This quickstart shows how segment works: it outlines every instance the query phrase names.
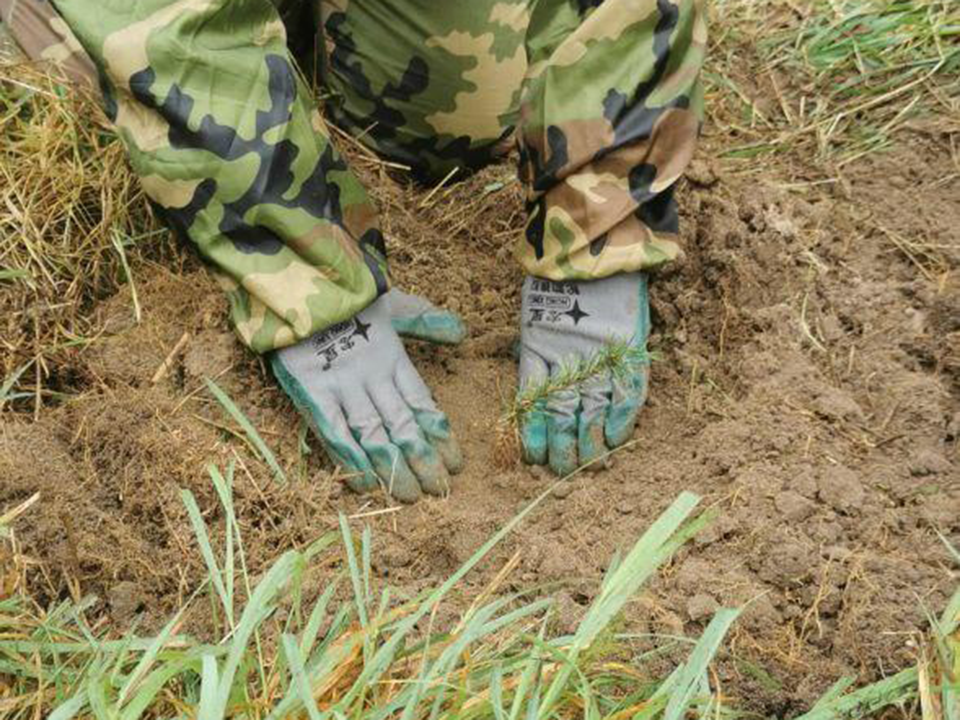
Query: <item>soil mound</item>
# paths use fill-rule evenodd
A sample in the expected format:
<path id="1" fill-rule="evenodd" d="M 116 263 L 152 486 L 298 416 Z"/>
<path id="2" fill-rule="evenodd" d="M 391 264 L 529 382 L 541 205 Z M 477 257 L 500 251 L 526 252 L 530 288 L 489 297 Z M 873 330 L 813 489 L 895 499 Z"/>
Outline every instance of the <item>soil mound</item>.
<path id="1" fill-rule="evenodd" d="M 720 507 L 721 517 L 664 572 L 624 619 L 638 651 L 663 642 L 641 633 L 674 634 L 698 631 L 718 606 L 749 604 L 719 667 L 725 690 L 756 710 L 783 714 L 807 705 L 845 672 L 874 678 L 912 660 L 907 634 L 926 623 L 916 597 L 933 610 L 942 606 L 951 587 L 936 530 L 957 539 L 960 517 L 956 448 L 959 433 L 957 287 L 937 287 L 902 248 L 864 227 L 844 197 L 789 194 L 760 179 L 732 179 L 702 161 L 694 166 L 681 192 L 686 257 L 651 286 L 655 325 L 652 396 L 633 445 L 615 456 L 610 470 L 580 475 L 544 504 L 468 583 L 483 584 L 515 553 L 521 553 L 513 587 L 559 588 L 560 624 L 575 625 L 613 554 L 628 547 L 681 490 L 693 490 Z M 152 265 L 136 281 L 144 321 L 134 325 L 126 289 L 101 305 L 111 332 L 71 359 L 74 398 L 46 409 L 35 423 L 9 414 L 0 426 L 0 507 L 44 494 L 19 532 L 41 602 L 91 592 L 101 598 L 96 609 L 122 629 L 144 614 L 142 629 L 158 626 L 203 577 L 203 569 L 180 497 L 181 487 L 194 493 L 209 525 L 219 529 L 218 506 L 204 466 L 236 462 L 236 504 L 253 573 L 290 546 L 301 546 L 334 527 L 339 510 L 374 526 L 376 572 L 405 594 L 443 579 L 551 481 L 528 469 L 494 470 L 496 422 L 517 381 L 511 355 L 520 275 L 508 256 L 522 222 L 522 192 L 505 165 L 433 194 L 370 173 L 392 248 L 393 268 L 400 284 L 462 312 L 471 335 L 459 349 L 414 345 L 412 353 L 464 443 L 468 464 L 449 499 L 392 509 L 387 498 L 352 496 L 342 485 L 264 368 L 225 330 L 225 302 L 202 269 L 188 262 L 180 275 Z M 215 378 L 276 451 L 290 478 L 285 486 L 274 480 L 203 385 L 203 377 Z M 205 620 L 197 613 L 188 623 L 202 635 Z M 897 226 L 896 233 L 909 239 L 919 226 Z"/>

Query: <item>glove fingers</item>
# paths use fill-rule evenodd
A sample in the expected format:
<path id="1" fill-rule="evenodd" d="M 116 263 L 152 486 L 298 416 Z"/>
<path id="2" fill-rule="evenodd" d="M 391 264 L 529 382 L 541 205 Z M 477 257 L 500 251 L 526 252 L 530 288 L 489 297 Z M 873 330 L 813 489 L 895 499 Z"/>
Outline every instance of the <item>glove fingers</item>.
<path id="1" fill-rule="evenodd" d="M 391 441 L 400 448 L 409 466 L 416 475 L 422 489 L 429 494 L 442 495 L 449 493 L 450 487 L 449 476 L 443 461 L 436 450 L 428 443 L 411 410 L 403 399 L 398 389 L 392 386 L 382 386 L 371 390 L 370 397 L 382 417 Z"/>
<path id="2" fill-rule="evenodd" d="M 547 428 L 549 464 L 552 470 L 561 477 L 568 475 L 578 468 L 578 421 L 577 416 L 580 405 L 579 392 L 575 387 L 554 392 L 548 397 L 546 405 L 546 422 Z M 555 366 L 554 373 L 558 372 L 561 367 Z"/>
<path id="3" fill-rule="evenodd" d="M 353 437 L 337 398 L 330 394 L 321 394 L 315 400 L 288 370 L 278 354 L 271 355 L 271 364 L 274 374 L 281 386 L 322 442 L 332 461 L 352 475 L 346 481 L 355 492 L 368 492 L 377 488 L 379 484 L 376 474 L 368 458 Z"/>
<path id="4" fill-rule="evenodd" d="M 402 398 L 410 408 L 418 425 L 429 443 L 437 450 L 449 474 L 457 474 L 463 468 L 463 458 L 461 449 L 452 431 L 446 415 L 438 409 L 428 388 L 408 358 L 403 358 L 399 363 L 395 378 L 396 386 Z"/>
<path id="5" fill-rule="evenodd" d="M 554 393 L 546 407 L 546 420 L 548 439 L 549 466 L 559 476 L 567 476 L 578 468 L 578 446 L 577 409 L 579 405 L 579 398 L 576 390 L 566 390 Z"/>
<path id="6" fill-rule="evenodd" d="M 548 461 L 548 441 L 547 420 L 544 401 L 539 400 L 520 417 L 520 431 L 523 459 L 528 465 L 545 465 Z M 529 388 L 536 386 L 548 378 L 549 372 L 546 362 L 535 353 L 527 349 L 522 349 L 520 354 L 519 375 L 520 397 Z"/>
<path id="7" fill-rule="evenodd" d="M 605 423 L 611 403 L 612 390 L 609 372 L 587 380 L 580 385 L 581 410 L 579 415 L 578 436 L 579 461 L 581 465 L 586 465 L 605 454 L 607 450 L 605 442 Z"/>
<path id="8" fill-rule="evenodd" d="M 420 486 L 414 474 L 406 462 L 400 448 L 391 442 L 379 412 L 365 392 L 353 390 L 343 394 L 341 398 L 346 415 L 346 420 L 355 438 L 369 459 L 381 482 L 391 496 L 402 502 L 416 502 L 421 496 Z"/>
<path id="9" fill-rule="evenodd" d="M 632 435 L 636 424 L 638 412 L 645 402 L 648 388 L 648 367 L 638 367 L 636 371 L 625 376 L 613 377 L 612 381 L 613 391 L 612 398 L 605 425 L 605 434 L 608 447 L 614 448 L 628 441 Z M 639 306 L 636 334 L 632 340 L 633 344 L 639 347 L 646 347 L 650 326 L 650 317 L 648 279 L 646 273 L 640 273 L 639 280 L 638 300 Z"/>
<path id="10" fill-rule="evenodd" d="M 612 400 L 606 417 L 605 434 L 608 447 L 613 448 L 623 444 L 632 436 L 639 410 L 645 401 L 647 388 L 647 370 L 643 367 L 635 373 L 621 377 L 612 377 Z"/>
<path id="11" fill-rule="evenodd" d="M 387 293 L 386 297 L 391 323 L 398 334 L 405 337 L 423 340 L 440 344 L 459 344 L 467 335 L 466 327 L 460 317 L 454 312 L 439 308 L 421 296 L 405 293 L 395 288 Z"/>
<path id="12" fill-rule="evenodd" d="M 366 454 L 354 438 L 341 408 L 331 395 L 329 407 L 334 408 L 327 414 L 327 421 L 322 425 L 317 423 L 316 428 L 321 436 L 325 447 L 332 460 L 350 475 L 346 480 L 349 487 L 356 492 L 362 493 L 371 492 L 380 486 L 377 474 Z"/>

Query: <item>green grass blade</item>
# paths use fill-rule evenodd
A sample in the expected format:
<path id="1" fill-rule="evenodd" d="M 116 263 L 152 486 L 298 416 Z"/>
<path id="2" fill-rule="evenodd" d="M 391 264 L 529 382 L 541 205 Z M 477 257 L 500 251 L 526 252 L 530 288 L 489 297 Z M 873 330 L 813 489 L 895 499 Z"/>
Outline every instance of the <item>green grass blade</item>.
<path id="1" fill-rule="evenodd" d="M 524 664 L 520 679 L 515 689 L 508 720 L 518 720 L 524 707 L 524 701 L 528 699 L 533 689 L 538 682 L 542 660 L 540 646 L 536 645 L 529 654 Z M 540 627 L 539 636 L 542 641 L 545 633 L 546 623 L 542 622 Z"/>
<path id="2" fill-rule="evenodd" d="M 869 717 L 883 708 L 895 704 L 900 704 L 916 696 L 918 681 L 918 670 L 914 667 L 900 672 L 895 675 L 824 703 L 818 703 L 807 713 L 795 720 L 846 720 L 852 717 Z"/>
<path id="3" fill-rule="evenodd" d="M 300 700 L 307 712 L 310 720 L 320 720 L 321 716 L 312 693 L 310 684 L 307 678 L 302 657 L 295 639 L 292 635 L 284 634 L 282 638 L 282 647 L 291 675 L 293 683 Z"/>
<path id="4" fill-rule="evenodd" d="M 72 720 L 82 711 L 87 707 L 88 703 L 86 689 L 82 689 L 68 700 L 57 707 L 50 715 L 48 720 Z"/>
<path id="5" fill-rule="evenodd" d="M 721 608 L 714 616 L 685 664 L 677 680 L 676 689 L 671 692 L 664 715 L 664 720 L 680 720 L 689 710 L 708 667 L 732 624 L 740 614 L 739 610 Z"/>
<path id="6" fill-rule="evenodd" d="M 107 680 L 103 675 L 98 672 L 91 675 L 86 684 L 87 697 L 89 701 L 90 708 L 97 720 L 115 720 L 116 716 L 110 707 L 107 689 Z"/>
<path id="7" fill-rule="evenodd" d="M 228 471 L 228 476 L 232 481 L 228 483 L 215 465 L 208 465 L 208 472 L 224 509 L 226 529 L 225 536 L 224 565 L 224 586 L 227 602 L 232 611 L 234 604 L 235 576 L 235 568 L 234 547 L 239 531 L 233 506 L 232 495 L 233 461 L 231 461 Z"/>
<path id="8" fill-rule="evenodd" d="M 113 661 L 113 669 L 109 678 L 110 685 L 116 687 L 119 683 L 119 679 L 123 670 L 128 664 L 132 644 L 135 637 L 136 628 L 139 622 L 139 617 L 134 622 L 121 641 L 123 644 L 116 653 L 116 657 Z M 117 705 L 118 707 L 122 705 L 122 699 L 118 698 Z"/>
<path id="9" fill-rule="evenodd" d="M 122 712 L 120 720 L 138 720 L 147 714 L 148 710 L 153 704 L 157 696 L 170 681 L 183 673 L 188 669 L 196 673 L 202 673 L 202 658 L 206 655 L 214 656 L 224 652 L 222 648 L 202 648 L 192 650 L 164 660 L 139 683 L 133 695 Z"/>
<path id="10" fill-rule="evenodd" d="M 506 714 L 503 705 L 503 673 L 501 664 L 497 664 L 494 668 L 490 678 L 489 687 L 489 701 L 493 711 L 494 720 L 506 720 Z"/>
<path id="11" fill-rule="evenodd" d="M 654 523 L 637 542 L 631 551 L 607 577 L 598 596 L 594 601 L 575 633 L 569 653 L 571 663 L 563 666 L 554 677 L 545 696 L 543 706 L 546 712 L 550 712 L 564 690 L 576 663 L 578 653 L 590 646 L 655 570 L 697 529 L 706 523 L 704 518 L 681 531 L 681 527 L 699 502 L 699 497 L 685 491 Z"/>
<path id="12" fill-rule="evenodd" d="M 183 606 L 165 626 L 159 635 L 154 638 L 134 669 L 122 686 L 117 702 L 118 707 L 122 707 L 129 694 L 141 679 L 147 675 L 162 649 L 167 643 L 179 623 L 186 606 Z"/>
<path id="13" fill-rule="evenodd" d="M 10 392 L 13 387 L 26 370 L 28 369 L 32 362 L 32 360 L 11 373 L 5 380 L 0 388 L 0 410 L 1 410 L 9 398 Z"/>
<path id="14" fill-rule="evenodd" d="M 341 634 L 337 630 L 337 636 L 331 636 L 318 656 L 317 660 L 309 663 L 306 671 L 312 685 L 319 684 L 347 658 L 353 653 L 358 644 L 362 642 L 361 634 L 354 634 L 346 641 L 338 643 L 333 641 Z M 290 716 L 297 708 L 301 701 L 295 687 L 290 687 L 283 699 L 272 708 L 267 720 L 282 720 Z"/>
<path id="15" fill-rule="evenodd" d="M 227 707 L 236 673 L 245 656 L 250 639 L 259 626 L 275 609 L 274 601 L 281 590 L 303 572 L 303 559 L 296 551 L 288 551 L 271 567 L 255 589 L 242 614 L 230 645 L 230 650 L 220 677 L 220 682 L 217 693 L 217 706 L 222 710 Z"/>
<path id="16" fill-rule="evenodd" d="M 372 539 L 370 526 L 366 525 L 361 538 L 362 577 L 363 579 L 364 601 L 364 605 L 369 608 L 372 600 L 371 585 L 371 568 L 372 564 L 371 557 Z"/>
<path id="17" fill-rule="evenodd" d="M 313 649 L 331 600 L 339 585 L 342 576 L 338 575 L 327 587 L 312 609 L 306 627 L 301 635 L 299 650 L 302 656 L 309 657 Z"/>
<path id="18" fill-rule="evenodd" d="M 197 720 L 223 720 L 226 702 L 220 703 L 220 678 L 216 658 L 211 655 L 203 655 L 202 660 L 201 688 L 200 702 L 197 710 Z"/>
<path id="19" fill-rule="evenodd" d="M 389 666 L 403 640 L 424 616 L 438 603 L 497 545 L 509 534 L 544 500 L 551 495 L 556 484 L 549 487 L 499 530 L 489 539 L 445 581 L 425 598 L 418 609 L 396 625 L 394 632 L 367 663 L 351 689 L 342 698 L 335 709 L 349 708 L 357 697 L 367 685 L 376 682 Z"/>
<path id="20" fill-rule="evenodd" d="M 960 626 L 960 587 L 958 587 L 951 598 L 943 612 L 940 619 L 939 625 L 943 632 L 948 635 L 952 635 Z M 944 536 L 940 535 L 941 539 L 958 564 L 960 564 L 960 554 Z"/>
<path id="21" fill-rule="evenodd" d="M 130 286 L 131 292 L 131 297 L 134 310 L 135 323 L 140 324 L 142 320 L 142 312 L 135 283 L 133 277 L 127 258 L 123 242 L 115 231 L 111 236 L 111 240 L 120 258 L 121 263 L 125 278 Z"/>
<path id="22" fill-rule="evenodd" d="M 644 534 L 603 585 L 601 592 L 577 630 L 573 644 L 574 649 L 581 649 L 589 646 L 648 578 L 694 531 L 678 533 L 682 525 L 699 502 L 699 496 L 684 491 L 674 502 L 654 523 Z"/>
<path id="23" fill-rule="evenodd" d="M 341 512 L 338 518 L 347 559 L 358 617 L 363 628 L 367 628 L 369 624 L 367 610 L 366 594 L 364 591 L 360 568 L 357 559 L 351 531 L 345 515 Z"/>
<path id="24" fill-rule="evenodd" d="M 285 483 L 287 479 L 275 456 L 254 427 L 230 397 L 210 378 L 203 378 L 210 391 L 225 410 L 240 426 L 253 446 L 273 472 L 276 479 Z"/>
<path id="25" fill-rule="evenodd" d="M 24 269 L 5 269 L 0 269 L 0 281 L 27 279 L 32 279 L 33 275 L 28 271 Z"/>
<path id="26" fill-rule="evenodd" d="M 194 496 L 188 489 L 181 489 L 181 498 L 185 506 L 200 548 L 201 554 L 207 566 L 210 579 L 221 602 L 231 628 L 234 628 L 234 616 L 231 596 L 224 585 L 223 574 L 217 562 L 201 512 Z"/>

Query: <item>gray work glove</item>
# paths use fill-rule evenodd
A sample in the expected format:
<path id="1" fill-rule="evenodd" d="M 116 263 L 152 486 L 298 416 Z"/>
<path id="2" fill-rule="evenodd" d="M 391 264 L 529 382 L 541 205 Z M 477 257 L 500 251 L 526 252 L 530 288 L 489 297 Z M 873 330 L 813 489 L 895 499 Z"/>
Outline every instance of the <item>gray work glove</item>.
<path id="1" fill-rule="evenodd" d="M 522 288 L 520 375 L 520 392 L 557 375 L 565 368 L 592 356 L 612 340 L 626 342 L 632 347 L 645 350 L 650 324 L 646 274 L 633 271 L 598 280 L 560 282 L 527 277 Z M 646 398 L 648 365 L 644 362 L 633 362 L 620 374 L 602 373 L 577 385 L 552 393 L 523 416 L 521 430 L 524 460 L 530 464 L 548 464 L 560 476 L 566 475 L 627 441 L 631 437 L 639 410 Z"/>
<path id="2" fill-rule="evenodd" d="M 350 320 L 334 325 L 297 344 L 271 353 L 271 364 L 278 381 L 316 431 L 334 462 L 352 474 L 347 483 L 361 493 L 381 486 L 399 501 L 414 502 L 425 492 L 434 495 L 445 495 L 450 489 L 449 476 L 461 470 L 462 456 L 445 415 L 436 407 L 429 390 L 410 361 L 391 321 L 388 299 L 384 295 Z"/>

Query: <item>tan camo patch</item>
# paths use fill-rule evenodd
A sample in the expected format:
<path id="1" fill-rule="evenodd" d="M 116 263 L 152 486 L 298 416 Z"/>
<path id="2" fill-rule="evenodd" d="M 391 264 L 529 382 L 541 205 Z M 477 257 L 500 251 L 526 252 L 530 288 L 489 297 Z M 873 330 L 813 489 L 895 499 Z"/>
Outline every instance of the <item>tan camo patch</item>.
<path id="1" fill-rule="evenodd" d="M 490 22 L 499 24 L 510 28 L 519 33 L 523 33 L 529 25 L 530 19 L 530 15 L 526 6 L 522 4 L 513 4 L 505 2 L 499 2 L 492 7 L 489 18 Z"/>
<path id="2" fill-rule="evenodd" d="M 44 49 L 40 56 L 44 59 L 63 64 L 69 61 L 72 56 L 85 56 L 85 51 L 74 34 L 63 20 L 57 16 L 49 19 L 49 26 L 62 40 L 61 42 L 51 45 Z"/>
<path id="3" fill-rule="evenodd" d="M 310 262 L 322 256 L 328 258 L 334 250 L 332 243 L 341 250 L 345 258 L 339 257 L 325 263 L 324 272 L 326 278 L 337 283 L 339 279 L 339 273 L 336 268 L 343 262 L 346 268 L 363 260 L 356 242 L 340 226 L 324 221 L 319 221 L 309 232 L 302 235 L 285 238 L 285 244 L 299 256 Z"/>
<path id="4" fill-rule="evenodd" d="M 368 231 L 379 226 L 379 216 L 373 202 L 369 201 L 348 205 L 343 208 L 343 221 L 345 226 L 355 238 L 360 238 Z"/>
<path id="5" fill-rule="evenodd" d="M 588 43 L 603 40 L 614 40 L 620 37 L 626 27 L 644 20 L 657 12 L 657 0 L 623 0 L 619 2 L 603 4 L 584 20 L 582 24 L 559 45 L 547 61 L 539 63 L 528 71 L 528 78 L 536 78 L 548 67 L 570 67 L 581 61 L 588 52 Z"/>
<path id="6" fill-rule="evenodd" d="M 262 47 L 267 45 L 274 41 L 279 41 L 285 45 L 286 43 L 286 29 L 281 20 L 278 18 L 259 27 L 255 33 L 253 39 L 253 43 L 257 46 Z"/>
<path id="7" fill-rule="evenodd" d="M 600 173 L 585 170 L 567 179 L 565 183 L 558 185 L 549 192 L 547 202 L 549 206 L 548 219 L 557 213 L 561 207 L 566 208 L 564 222 L 571 228 L 576 227 L 578 231 L 583 233 L 585 240 L 597 238 L 607 232 L 636 210 L 637 204 L 630 194 L 626 174 Z M 582 192 L 588 187 L 588 194 Z"/>
<path id="8" fill-rule="evenodd" d="M 141 184 L 148 197 L 162 206 L 171 209 L 183 208 L 189 204 L 193 197 L 197 187 L 201 184 L 201 179 L 187 180 L 168 179 L 156 174 L 141 176 Z"/>
<path id="9" fill-rule="evenodd" d="M 706 47 L 709 37 L 707 15 L 702 0 L 693 0 L 695 16 L 692 38 L 694 43 L 702 47 Z"/>
<path id="10" fill-rule="evenodd" d="M 286 319 L 296 334 L 302 337 L 309 333 L 313 325 L 313 319 L 306 301 L 308 297 L 317 294 L 319 287 L 329 282 L 328 278 L 317 268 L 300 261 L 295 261 L 283 268 L 270 272 L 246 274 L 240 282 L 252 296 L 269 303 L 270 308 L 277 316 Z"/>
<path id="11" fill-rule="evenodd" d="M 566 184 L 584 197 L 587 202 L 596 205 L 601 205 L 609 202 L 609 189 L 612 188 L 622 193 L 629 193 L 629 187 L 627 178 L 623 176 L 618 176 L 612 173 L 595 173 L 587 171 L 573 175 L 566 179 Z M 601 190 L 608 190 L 602 193 Z"/>
<path id="12" fill-rule="evenodd" d="M 271 348 L 278 348 L 287 346 L 296 342 L 298 338 L 290 326 L 278 322 L 277 320 L 263 303 L 255 297 L 251 296 L 249 300 L 250 313 L 248 317 L 241 319 L 234 318 L 234 327 L 243 342 L 250 347 L 254 347 L 257 336 L 269 323 L 277 325 L 273 338 L 259 344 Z"/>
<path id="13" fill-rule="evenodd" d="M 315 0 L 316 4 L 314 7 L 318 7 L 320 20 L 321 24 L 325 24 L 332 15 L 339 13 L 346 13 L 348 9 L 349 0 Z"/>
<path id="14" fill-rule="evenodd" d="M 677 182 L 693 156 L 698 136 L 699 120 L 692 111 L 683 109 L 672 109 L 667 111 L 658 119 L 650 139 L 650 149 L 646 161 L 657 168 L 657 175 L 650 189 L 657 194 Z"/>
<path id="15" fill-rule="evenodd" d="M 557 170 L 557 177 L 564 178 L 572 169 L 580 167 L 591 160 L 598 149 L 612 144 L 615 137 L 613 127 L 606 118 L 563 122 L 559 127 L 565 135 L 568 163 Z M 547 163 L 550 159 L 547 155 L 547 128 L 540 127 L 534 128 L 530 123 L 523 123 L 527 130 L 523 137 L 523 143 L 532 146 Z M 525 106 L 522 110 L 527 110 L 529 106 Z"/>
<path id="16" fill-rule="evenodd" d="M 223 291 L 228 293 L 236 291 L 240 288 L 239 284 L 230 276 L 211 267 L 211 272 L 214 278 L 214 279 Z"/>
<path id="17" fill-rule="evenodd" d="M 673 236 L 655 234 L 632 214 L 609 231 L 603 250 L 597 256 L 591 253 L 589 240 L 562 209 L 554 207 L 548 211 L 547 228 L 560 222 L 573 237 L 573 242 L 565 246 L 560 243 L 555 230 L 548 232 L 544 238 L 544 258 L 537 260 L 532 247 L 524 240 L 519 241 L 515 250 L 515 257 L 528 273 L 554 280 L 577 279 L 592 279 L 610 276 L 616 273 L 650 269 L 679 258 L 683 252 Z"/>
<path id="18" fill-rule="evenodd" d="M 475 86 L 474 90 L 457 92 L 455 96 L 455 107 L 451 112 L 440 111 L 424 118 L 438 133 L 482 139 L 498 138 L 503 131 L 498 117 L 510 112 L 514 93 L 526 69 L 526 56 L 523 47 L 518 47 L 513 56 L 499 62 L 492 50 L 495 38 L 493 32 L 474 37 L 467 32 L 454 31 L 446 36 L 429 38 L 426 42 L 427 47 L 439 47 L 457 56 L 474 58 L 477 62 L 476 67 L 464 73 L 463 79 Z"/>

